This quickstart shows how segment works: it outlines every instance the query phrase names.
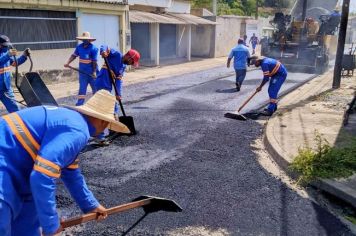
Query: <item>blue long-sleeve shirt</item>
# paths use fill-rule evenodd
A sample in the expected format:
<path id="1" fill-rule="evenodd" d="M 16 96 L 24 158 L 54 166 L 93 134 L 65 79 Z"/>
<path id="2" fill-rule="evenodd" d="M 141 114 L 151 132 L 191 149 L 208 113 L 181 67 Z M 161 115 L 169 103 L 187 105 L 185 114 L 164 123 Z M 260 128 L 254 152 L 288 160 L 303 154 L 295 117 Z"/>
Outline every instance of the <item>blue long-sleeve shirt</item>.
<path id="1" fill-rule="evenodd" d="M 80 113 L 66 108 L 56 107 L 39 106 L 26 109 L 0 117 L 0 184 L 0 198 L 10 205 L 15 215 L 21 210 L 22 199 L 32 195 L 34 201 L 41 226 L 45 234 L 49 234 L 53 233 L 58 229 L 60 220 L 56 211 L 55 192 L 57 179 L 61 178 L 67 188 L 83 212 L 88 212 L 96 208 L 99 204 L 87 186 L 79 168 L 77 156 L 95 130 Z"/>
<path id="2" fill-rule="evenodd" d="M 14 60 L 12 56 L 11 58 L 8 53 L 8 47 L 4 47 L 0 49 L 0 89 L 7 90 L 11 87 L 11 68 L 16 65 Z M 27 57 L 22 55 L 22 56 L 16 58 L 19 65 L 23 64 L 27 59 Z"/>
<path id="3" fill-rule="evenodd" d="M 124 74 L 127 65 L 123 63 L 123 57 L 122 53 L 114 49 L 110 48 L 110 52 L 107 58 L 110 68 L 114 73 L 115 75 L 115 83 L 117 90 L 119 94 L 117 95 L 121 96 L 122 92 L 122 78 Z M 98 75 L 97 74 L 96 84 L 96 88 L 98 91 L 102 89 L 104 89 L 110 92 L 112 91 L 112 84 L 110 76 L 109 78 L 108 70 L 105 64 L 104 64 L 101 69 Z M 102 45 L 100 48 L 100 55 L 103 51 L 107 51 L 108 47 L 107 45 Z"/>
<path id="4" fill-rule="evenodd" d="M 263 76 L 263 80 L 268 81 L 270 77 L 273 77 L 279 75 L 283 75 L 287 74 L 287 71 L 283 64 L 276 60 L 271 58 L 264 58 L 261 63 L 261 68 L 263 72 L 264 78 Z"/>

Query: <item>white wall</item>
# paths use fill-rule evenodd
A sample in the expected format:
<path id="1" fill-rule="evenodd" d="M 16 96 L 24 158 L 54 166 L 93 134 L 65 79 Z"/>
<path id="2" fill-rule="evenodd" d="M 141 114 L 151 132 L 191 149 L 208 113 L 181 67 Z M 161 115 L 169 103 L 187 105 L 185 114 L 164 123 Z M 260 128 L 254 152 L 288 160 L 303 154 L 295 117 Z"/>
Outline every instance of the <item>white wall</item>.
<path id="1" fill-rule="evenodd" d="M 166 9 L 168 11 L 166 12 L 179 13 L 185 13 L 189 14 L 190 13 L 190 9 L 191 7 L 189 2 L 183 2 L 172 0 L 172 2 L 171 6 Z"/>
<path id="2" fill-rule="evenodd" d="M 63 66 L 67 61 L 70 56 L 74 51 L 74 47 L 73 49 L 62 49 L 40 50 L 35 50 L 31 51 L 31 57 L 33 61 L 33 71 L 42 70 L 63 70 L 64 68 Z M 19 67 L 19 72 L 25 72 L 29 71 L 30 63 L 28 59 L 25 63 L 20 66 Z M 77 67 L 78 65 L 78 60 L 77 60 L 72 63 L 73 66 Z"/>
<path id="3" fill-rule="evenodd" d="M 170 7 L 172 0 L 128 0 L 129 5 L 140 5 L 149 6 L 160 7 L 167 8 L 165 7 Z"/>
<path id="4" fill-rule="evenodd" d="M 243 37 L 242 33 L 244 32 L 243 26 L 242 26 L 244 23 L 246 18 L 242 17 L 226 16 L 221 16 L 217 17 L 216 33 L 215 50 L 215 57 L 227 57 L 231 49 L 237 44 L 238 38 Z"/>
<path id="5" fill-rule="evenodd" d="M 178 26 L 177 39 L 177 57 L 187 57 L 187 52 L 189 40 L 190 32 L 189 34 L 190 29 L 190 25 L 180 25 Z"/>
<path id="6" fill-rule="evenodd" d="M 214 26 L 208 25 L 203 25 L 195 26 L 196 25 L 192 26 L 192 56 L 203 57 L 209 57 L 211 52 L 211 46 L 215 40 L 214 30 L 213 27 L 215 28 L 215 24 Z"/>
<path id="7" fill-rule="evenodd" d="M 120 50 L 120 46 L 119 37 L 120 34 L 119 29 L 119 16 L 111 15 L 90 14 L 84 13 L 77 13 L 78 17 L 78 30 L 79 34 L 85 31 L 89 31 L 92 37 L 96 38 L 96 41 L 93 42 L 99 49 L 101 45 L 105 44 L 113 48 Z M 100 67 L 103 63 L 102 57 L 98 57 L 98 63 Z"/>

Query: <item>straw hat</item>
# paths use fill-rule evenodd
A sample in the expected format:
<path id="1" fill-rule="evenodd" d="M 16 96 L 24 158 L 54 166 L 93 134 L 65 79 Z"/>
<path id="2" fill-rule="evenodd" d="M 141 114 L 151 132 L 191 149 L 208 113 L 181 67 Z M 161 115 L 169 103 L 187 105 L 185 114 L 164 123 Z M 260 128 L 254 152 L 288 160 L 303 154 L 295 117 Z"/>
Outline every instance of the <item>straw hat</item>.
<path id="1" fill-rule="evenodd" d="M 81 40 L 86 40 L 93 41 L 97 40 L 95 38 L 91 38 L 90 33 L 91 32 L 83 32 L 81 36 L 76 37 L 76 39 Z"/>
<path id="2" fill-rule="evenodd" d="M 70 109 L 75 110 L 83 114 L 102 120 L 109 122 L 108 128 L 113 131 L 129 134 L 130 130 L 125 125 L 120 122 L 115 120 L 114 115 L 114 109 L 116 100 L 114 96 L 105 90 L 100 90 L 93 95 L 84 105 L 78 106 L 73 106 L 63 105 Z"/>

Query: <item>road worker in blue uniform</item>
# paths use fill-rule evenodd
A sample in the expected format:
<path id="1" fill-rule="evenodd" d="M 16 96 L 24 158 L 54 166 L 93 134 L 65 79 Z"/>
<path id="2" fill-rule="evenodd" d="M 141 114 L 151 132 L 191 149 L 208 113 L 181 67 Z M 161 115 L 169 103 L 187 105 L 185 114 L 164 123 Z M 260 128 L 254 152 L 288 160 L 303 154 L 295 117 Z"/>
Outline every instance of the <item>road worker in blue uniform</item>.
<path id="1" fill-rule="evenodd" d="M 250 59 L 250 64 L 261 68 L 263 72 L 263 79 L 260 85 L 256 89 L 257 92 L 261 91 L 263 86 L 270 80 L 268 91 L 269 96 L 270 100 L 268 107 L 260 114 L 262 115 L 271 116 L 277 109 L 277 103 L 278 93 L 282 85 L 287 77 L 287 71 L 283 64 L 275 59 L 269 58 L 264 58 L 256 56 L 252 56 Z"/>
<path id="2" fill-rule="evenodd" d="M 97 74 L 97 65 L 98 49 L 92 42 L 97 39 L 91 37 L 89 32 L 83 32 L 82 36 L 75 38 L 84 42 L 80 44 L 76 47 L 74 53 L 70 57 L 64 67 L 69 67 L 70 63 L 78 57 L 79 57 L 79 70 L 85 73 L 79 73 L 79 84 L 78 99 L 76 105 L 82 105 L 85 101 L 87 90 L 88 85 L 90 85 L 92 90 L 93 95 L 96 92 L 95 81 Z"/>
<path id="3" fill-rule="evenodd" d="M 255 33 L 253 33 L 253 37 L 252 35 L 249 41 L 250 44 L 251 42 L 252 48 L 252 54 L 255 54 L 255 51 L 257 46 L 259 42 L 259 40 L 257 36 L 256 37 Z"/>
<path id="4" fill-rule="evenodd" d="M 4 35 L 0 35 L 0 99 L 6 108 L 9 113 L 14 112 L 20 110 L 16 102 L 13 90 L 11 86 L 11 68 L 17 65 L 13 57 L 17 55 L 17 50 L 13 48 L 11 43 L 8 37 Z M 23 64 L 26 60 L 28 55 L 28 49 L 26 49 L 21 56 L 16 59 L 18 64 L 19 65 Z"/>
<path id="5" fill-rule="evenodd" d="M 120 100 L 122 95 L 122 81 L 126 67 L 129 65 L 134 65 L 132 66 L 138 67 L 140 56 L 139 52 L 131 48 L 124 56 L 120 51 L 110 48 L 106 45 L 102 45 L 100 48 L 100 56 L 107 58 L 111 71 L 112 78 L 115 78 L 115 85 L 118 92 L 115 99 Z M 104 62 L 101 68 L 96 80 L 96 89 L 99 90 L 103 89 L 113 93 L 112 79 L 109 76 L 107 67 Z M 100 134 L 97 138 L 96 143 L 104 146 L 109 144 L 105 141 L 105 137 L 108 133 L 107 129 L 106 131 Z M 116 102 L 114 112 L 116 117 L 118 117 L 117 112 L 118 114 L 118 106 Z"/>
<path id="6" fill-rule="evenodd" d="M 112 113 L 116 98 L 106 91 L 102 90 L 98 92 L 82 106 L 61 107 L 41 106 L 32 107 L 0 117 L 0 236 L 21 236 L 58 235 L 63 229 L 60 223 L 60 218 L 56 210 L 56 183 L 59 178 L 63 181 L 71 195 L 84 213 L 97 212 L 99 220 L 107 217 L 106 209 L 100 204 L 88 188 L 79 168 L 78 154 L 87 143 L 89 138 L 101 132 L 107 127 L 118 132 L 130 133 L 129 129 L 121 123 L 116 121 Z"/>
<path id="7" fill-rule="evenodd" d="M 115 83 L 118 93 L 117 99 L 121 99 L 122 93 L 122 81 L 124 74 L 127 65 L 132 65 L 137 67 L 140 59 L 140 54 L 135 49 L 131 49 L 124 55 L 116 49 L 110 48 L 106 45 L 102 45 L 100 48 L 100 56 L 107 58 L 111 70 L 111 73 L 115 79 Z M 110 92 L 113 90 L 111 78 L 110 79 L 107 69 L 107 65 L 103 64 L 97 78 L 96 83 L 96 90 L 104 89 Z"/>
<path id="8" fill-rule="evenodd" d="M 232 58 L 234 58 L 234 66 L 236 78 L 236 87 L 238 93 L 246 76 L 247 70 L 247 63 L 248 59 L 250 56 L 249 50 L 244 44 L 244 40 L 242 39 L 238 39 L 238 45 L 237 45 L 231 50 L 227 60 L 227 69 L 228 67 L 229 69 Z"/>

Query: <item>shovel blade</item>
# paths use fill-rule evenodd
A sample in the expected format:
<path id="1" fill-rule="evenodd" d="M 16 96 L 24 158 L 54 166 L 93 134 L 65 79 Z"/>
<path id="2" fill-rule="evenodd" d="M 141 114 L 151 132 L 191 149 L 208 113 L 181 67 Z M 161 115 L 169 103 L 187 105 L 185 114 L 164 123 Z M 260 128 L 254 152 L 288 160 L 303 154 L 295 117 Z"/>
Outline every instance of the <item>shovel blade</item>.
<path id="1" fill-rule="evenodd" d="M 119 119 L 119 121 L 128 127 L 128 129 L 132 132 L 129 134 L 134 135 L 137 133 L 135 128 L 134 121 L 132 116 L 120 116 Z"/>
<path id="2" fill-rule="evenodd" d="M 163 198 L 156 197 L 152 196 L 148 196 L 144 195 L 146 196 L 141 196 L 133 200 L 132 202 L 148 199 L 150 199 L 150 204 L 143 206 L 145 213 L 150 213 L 160 211 L 176 212 L 180 212 L 183 210 L 182 209 L 175 201 Z"/>
<path id="3" fill-rule="evenodd" d="M 225 112 L 224 117 L 232 119 L 246 121 L 247 119 L 244 115 L 235 113 L 226 113 Z"/>

